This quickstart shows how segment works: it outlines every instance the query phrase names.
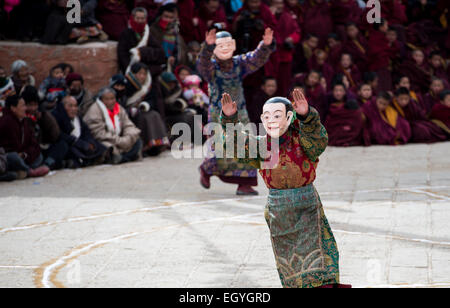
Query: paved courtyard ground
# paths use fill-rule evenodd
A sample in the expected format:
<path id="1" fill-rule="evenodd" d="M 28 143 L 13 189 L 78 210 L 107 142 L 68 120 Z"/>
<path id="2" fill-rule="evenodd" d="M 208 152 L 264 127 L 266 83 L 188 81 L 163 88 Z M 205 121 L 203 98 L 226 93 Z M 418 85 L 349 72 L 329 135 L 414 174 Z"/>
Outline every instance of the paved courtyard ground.
<path id="1" fill-rule="evenodd" d="M 201 159 L 176 160 L 167 151 L 162 156 L 116 167 L 102 166 L 80 170 L 59 171 L 44 178 L 0 184 L 0 287 L 257 287 L 281 287 L 274 262 L 268 230 L 263 215 L 267 191 L 260 177 L 257 197 L 236 197 L 235 186 L 222 183 L 213 177 L 211 190 L 205 190 L 199 185 L 198 170 Z M 393 147 L 328 148 L 321 158 L 316 185 L 340 250 L 341 281 L 359 287 L 450 287 L 450 142 L 431 145 L 412 145 Z"/>

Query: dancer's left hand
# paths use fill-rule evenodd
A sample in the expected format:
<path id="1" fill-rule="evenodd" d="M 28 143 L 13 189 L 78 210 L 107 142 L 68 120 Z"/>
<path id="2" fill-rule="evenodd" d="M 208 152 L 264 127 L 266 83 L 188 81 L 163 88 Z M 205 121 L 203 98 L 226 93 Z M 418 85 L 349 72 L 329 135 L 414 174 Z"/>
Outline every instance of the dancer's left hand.
<path id="1" fill-rule="evenodd" d="M 295 89 L 292 94 L 293 100 L 294 100 L 293 105 L 293 107 L 297 114 L 302 115 L 300 116 L 305 116 L 307 115 L 309 110 L 309 106 L 307 101 L 303 93 L 300 89 Z"/>
<path id="2" fill-rule="evenodd" d="M 268 46 L 272 44 L 273 40 L 273 36 L 274 32 L 272 29 L 268 28 L 267 27 L 263 36 L 263 39 L 264 45 Z"/>

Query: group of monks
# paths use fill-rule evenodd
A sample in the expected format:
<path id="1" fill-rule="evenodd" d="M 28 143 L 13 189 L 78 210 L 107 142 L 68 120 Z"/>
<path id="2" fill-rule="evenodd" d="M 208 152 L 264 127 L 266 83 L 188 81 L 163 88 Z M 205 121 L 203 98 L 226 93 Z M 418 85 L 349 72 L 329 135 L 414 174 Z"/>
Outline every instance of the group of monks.
<path id="1" fill-rule="evenodd" d="M 340 146 L 379 144 L 403 144 L 409 142 L 435 142 L 449 139 L 448 106 L 445 93 L 449 87 L 450 27 L 450 0 L 422 0 L 418 1 L 398 0 L 380 0 L 382 21 L 371 25 L 366 18 L 371 8 L 362 7 L 359 0 L 243 0 L 240 7 L 238 1 L 208 0 L 178 0 L 180 32 L 186 42 L 203 42 L 205 31 L 215 26 L 232 33 L 236 39 L 239 53 L 254 50 L 259 42 L 266 27 L 273 29 L 278 48 L 263 69 L 247 77 L 244 81 L 245 95 L 249 114 L 259 115 L 262 109 L 262 102 L 255 100 L 261 91 L 261 86 L 269 76 L 277 81 L 277 89 L 273 96 L 286 96 L 296 87 L 302 88 L 309 102 L 318 109 L 330 135 L 330 144 Z M 99 1 L 100 19 L 108 19 L 109 15 L 115 20 L 111 25 L 118 27 L 117 15 L 126 14 L 123 1 Z M 149 22 L 156 12 L 161 1 L 147 0 L 135 0 L 133 5 L 146 7 L 149 11 Z M 259 122 L 259 117 L 253 117 L 252 122 Z M 108 32 L 107 21 L 104 29 Z"/>

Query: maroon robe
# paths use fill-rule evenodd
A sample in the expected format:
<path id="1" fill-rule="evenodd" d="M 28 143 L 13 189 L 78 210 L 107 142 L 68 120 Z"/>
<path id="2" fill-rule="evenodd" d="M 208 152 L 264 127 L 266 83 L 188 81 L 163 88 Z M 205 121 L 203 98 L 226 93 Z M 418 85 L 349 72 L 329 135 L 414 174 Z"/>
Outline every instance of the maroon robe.
<path id="1" fill-rule="evenodd" d="M 303 20 L 304 11 L 301 5 L 298 2 L 296 5 L 292 6 L 286 1 L 285 2 L 285 9 L 290 13 L 292 18 L 296 21 L 299 27 L 299 29 L 303 29 L 304 25 L 304 18 Z"/>
<path id="2" fill-rule="evenodd" d="M 408 121 L 399 115 L 397 119 L 396 127 L 391 126 L 384 118 L 381 113 L 378 109 L 376 104 L 376 100 L 374 100 L 362 106 L 362 108 L 367 120 L 367 127 L 370 135 L 370 139 L 372 144 L 386 145 L 391 145 L 406 144 L 411 136 L 411 129 Z"/>
<path id="3" fill-rule="evenodd" d="M 360 97 L 357 98 L 357 101 L 360 107 L 362 108 L 363 106 L 376 100 L 376 98 L 377 97 L 373 96 L 371 98 L 367 100 Z"/>
<path id="4" fill-rule="evenodd" d="M 445 131 L 447 135 L 447 139 L 449 139 L 450 135 L 450 108 L 440 103 L 434 105 L 432 109 L 429 117 L 431 121 L 432 121 L 438 125 Z"/>
<path id="5" fill-rule="evenodd" d="M 292 84 L 292 64 L 294 49 L 288 49 L 285 45 L 285 41 L 288 37 L 292 39 L 294 45 L 298 44 L 301 38 L 301 33 L 296 20 L 294 20 L 289 12 L 286 10 L 276 16 L 277 22 L 277 26 L 275 30 L 277 45 L 277 50 L 275 56 L 277 57 L 278 65 L 277 74 L 276 76 L 278 84 L 278 95 L 283 96 L 287 96 Z"/>
<path id="6" fill-rule="evenodd" d="M 150 23 L 153 22 L 158 12 L 158 10 L 161 5 L 162 4 L 157 3 L 153 0 L 135 0 L 135 4 L 134 7 L 142 7 L 146 9 L 148 13 L 148 19 Z M 180 2 L 183 0 L 179 1 Z"/>
<path id="7" fill-rule="evenodd" d="M 347 41 L 347 36 L 345 27 L 347 23 L 352 22 L 358 24 L 361 18 L 362 11 L 356 1 L 357 0 L 348 0 L 344 2 L 340 0 L 336 0 L 331 2 L 330 10 L 332 19 L 334 24 L 334 32 L 337 33 L 343 42 Z"/>
<path id="8" fill-rule="evenodd" d="M 201 33 L 198 25 L 194 27 L 193 19 L 195 16 L 195 5 L 194 0 L 182 0 L 177 3 L 179 11 L 180 33 L 186 43 L 188 43 L 195 40 L 201 43 L 204 41 L 206 31 Z"/>
<path id="9" fill-rule="evenodd" d="M 378 31 L 372 31 L 369 36 L 368 49 L 368 67 L 369 71 L 377 72 L 379 79 L 378 91 L 388 91 L 392 89 L 392 77 L 390 69 L 390 62 L 391 58 L 396 54 L 396 50 L 390 47 L 387 39 L 385 33 Z"/>
<path id="10" fill-rule="evenodd" d="M 331 48 L 327 47 L 328 51 L 328 57 L 327 62 L 335 68 L 336 67 L 340 64 L 340 60 L 343 52 L 343 47 L 342 43 L 338 43 L 338 44 L 334 46 Z"/>
<path id="11" fill-rule="evenodd" d="M 416 64 L 414 60 L 406 60 L 401 64 L 397 67 L 397 71 L 403 76 L 407 76 L 411 83 L 411 89 L 417 92 L 421 93 L 425 93 L 428 91 L 431 81 L 431 76 L 432 78 L 431 71 L 425 66 L 420 66 L 420 67 Z"/>
<path id="12" fill-rule="evenodd" d="M 336 74 L 341 73 L 345 75 L 349 81 L 351 90 L 355 91 L 359 85 L 362 81 L 361 73 L 356 65 L 352 65 L 350 68 L 350 72 L 347 71 L 349 70 L 345 70 L 340 64 L 335 70 Z"/>
<path id="13" fill-rule="evenodd" d="M 352 110 L 346 109 L 344 103 L 334 103 L 336 104 L 331 104 L 324 125 L 328 133 L 328 144 L 332 146 L 359 146 L 367 144 L 370 144 L 369 134 L 365 128 L 365 119 L 361 109 Z M 363 138 L 365 134 L 366 138 Z"/>
<path id="14" fill-rule="evenodd" d="M 402 117 L 403 117 L 409 122 L 411 129 L 411 137 L 410 142 L 419 143 L 430 143 L 442 141 L 446 141 L 447 137 L 445 133 L 442 129 L 432 122 L 428 120 L 424 112 L 421 108 L 415 101 L 411 100 L 407 106 L 403 107 L 396 103 L 396 101 L 394 98 L 393 104 L 396 109 Z"/>
<path id="15" fill-rule="evenodd" d="M 328 90 L 331 86 L 331 83 L 333 78 L 335 74 L 335 72 L 333 68 L 330 64 L 326 62 L 321 66 L 317 63 L 316 57 L 313 53 L 313 55 L 308 61 L 308 70 L 315 70 L 320 72 L 327 82 L 327 86 Z"/>
<path id="16" fill-rule="evenodd" d="M 208 25 L 208 21 L 212 21 L 212 24 L 217 23 L 223 23 L 226 25 L 226 29 L 223 29 L 229 31 L 228 27 L 229 27 L 225 10 L 222 4 L 219 7 L 214 13 L 210 13 L 204 4 L 201 4 L 199 9 L 196 10 L 196 15 L 199 19 L 199 30 L 203 37 L 209 28 Z M 203 40 L 197 40 L 200 42 Z"/>
<path id="17" fill-rule="evenodd" d="M 108 35 L 110 39 L 114 40 L 118 40 L 121 34 L 128 26 L 128 22 L 130 14 L 129 8 L 125 0 L 99 0 L 95 15 L 101 24 L 104 30 Z"/>
<path id="18" fill-rule="evenodd" d="M 9 152 L 26 153 L 27 155 L 25 162 L 30 165 L 34 163 L 40 155 L 41 152 L 39 144 L 35 137 L 34 130 L 31 125 L 30 121 L 24 120 L 20 121 L 13 113 L 10 109 L 3 109 L 3 115 L 0 119 L 0 147 L 4 148 L 7 153 Z"/>
<path id="19" fill-rule="evenodd" d="M 424 97 L 422 103 L 423 101 L 422 107 L 426 114 L 429 114 L 431 111 L 434 105 L 439 104 L 440 104 L 440 100 L 439 95 L 436 95 L 430 91 Z"/>
<path id="20" fill-rule="evenodd" d="M 322 119 L 324 119 L 326 104 L 326 94 L 321 85 L 317 84 L 316 86 L 312 87 L 306 86 L 305 95 L 310 105 L 314 107 L 318 111 L 321 118 Z"/>
<path id="21" fill-rule="evenodd" d="M 324 47 L 326 44 L 328 35 L 333 31 L 333 23 L 330 10 L 330 6 L 327 1 L 317 4 L 315 0 L 305 0 L 303 6 L 305 11 L 304 16 L 304 34 L 313 33 L 319 37 L 319 48 Z"/>
<path id="22" fill-rule="evenodd" d="M 358 67 L 361 73 L 362 72 L 366 72 L 367 70 L 367 62 L 368 60 L 367 55 L 368 51 L 368 47 L 366 39 L 362 36 L 361 36 L 356 40 L 347 40 L 343 47 L 343 52 L 345 53 L 349 53 L 352 57 L 353 61 Z"/>

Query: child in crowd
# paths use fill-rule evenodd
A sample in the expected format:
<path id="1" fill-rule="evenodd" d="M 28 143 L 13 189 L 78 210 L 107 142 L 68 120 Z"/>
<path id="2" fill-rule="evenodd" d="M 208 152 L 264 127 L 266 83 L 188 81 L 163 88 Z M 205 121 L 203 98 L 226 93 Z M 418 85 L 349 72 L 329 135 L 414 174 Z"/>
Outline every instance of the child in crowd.
<path id="1" fill-rule="evenodd" d="M 197 114 L 202 115 L 202 120 L 203 124 L 207 124 L 208 109 L 209 101 L 209 97 L 204 93 L 200 87 L 201 79 L 196 75 L 189 75 L 184 78 L 183 82 L 185 86 L 183 93 L 184 98 L 186 99 L 188 104 L 188 108 L 195 110 Z"/>
<path id="2" fill-rule="evenodd" d="M 62 98 L 66 95 L 66 83 L 64 75 L 64 69 L 59 65 L 52 67 L 49 75 L 42 83 L 39 88 L 39 98 L 44 101 L 44 108 L 50 110 L 54 109 L 58 100 Z"/>

